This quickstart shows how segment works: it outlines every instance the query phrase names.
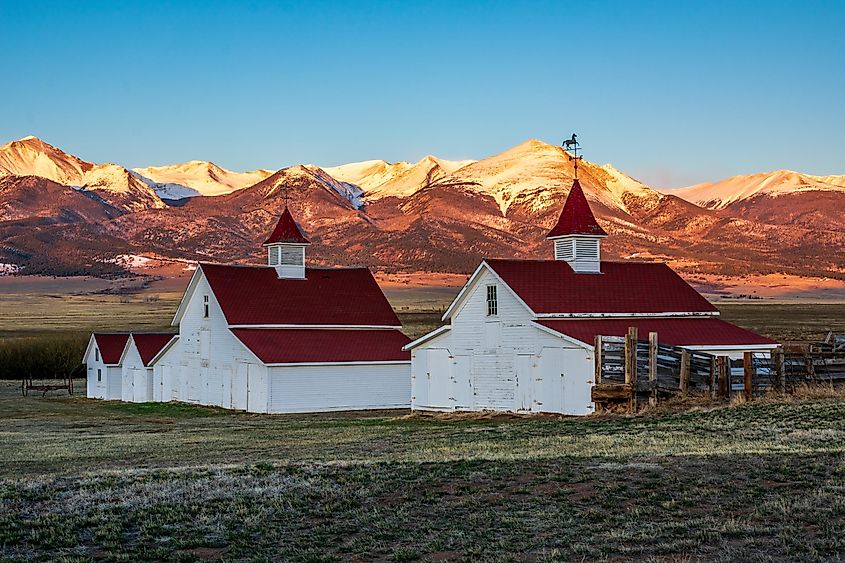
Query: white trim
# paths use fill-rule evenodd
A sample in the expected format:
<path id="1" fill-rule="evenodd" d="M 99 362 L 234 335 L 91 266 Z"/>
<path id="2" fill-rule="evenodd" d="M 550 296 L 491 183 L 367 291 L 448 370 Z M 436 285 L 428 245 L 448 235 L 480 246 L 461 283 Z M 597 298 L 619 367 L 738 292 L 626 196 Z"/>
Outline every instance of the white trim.
<path id="1" fill-rule="evenodd" d="M 200 263 L 197 263 L 197 265 L 188 284 L 172 321 L 171 322 L 171 326 L 179 326 L 179 324 L 186 311 L 189 298 L 193 293 L 197 284 L 198 284 L 200 275 L 204 276 L 204 272 L 202 272 L 202 267 Z"/>
<path id="2" fill-rule="evenodd" d="M 347 365 L 393 365 L 410 364 L 411 360 L 389 360 L 385 361 L 342 361 L 320 362 L 299 362 L 277 363 L 266 363 L 262 362 L 262 364 L 268 367 L 288 367 L 311 366 L 315 366 L 336 365 L 340 366 Z"/>
<path id="3" fill-rule="evenodd" d="M 452 316 L 459 303 L 462 304 L 470 287 L 474 285 L 484 266 L 510 293 L 532 316 L 538 316 L 524 301 L 499 275 L 492 266 L 490 266 L 485 260 L 482 261 L 445 312 L 441 319 L 444 323 Z"/>
<path id="4" fill-rule="evenodd" d="M 95 337 L 95 333 L 92 332 L 90 339 L 89 337 L 89 342 L 87 346 L 83 357 L 86 361 L 86 365 L 87 363 L 87 359 L 89 355 L 91 350 L 92 344 L 98 348 Z M 104 364 L 105 366 L 105 362 L 103 362 Z"/>
<path id="5" fill-rule="evenodd" d="M 717 311 L 712 312 L 668 312 L 646 313 L 635 313 L 631 312 L 625 313 L 549 313 L 537 314 L 536 317 L 540 319 L 571 318 L 631 318 L 654 317 L 666 318 L 673 317 L 677 318 L 698 317 L 717 317 L 721 314 Z"/>
<path id="6" fill-rule="evenodd" d="M 531 324 L 542 331 L 585 349 L 589 351 L 594 351 L 594 345 L 592 344 L 581 341 L 570 336 L 545 326 L 535 321 L 531 321 Z"/>
<path id="7" fill-rule="evenodd" d="M 137 351 L 137 346 L 134 341 L 133 334 L 129 333 L 126 343 L 120 357 L 118 365 L 122 366 L 126 355 L 129 349 L 131 342 L 135 347 Z M 140 352 L 139 355 L 140 358 Z M 142 362 L 143 364 L 143 359 Z"/>
<path id="8" fill-rule="evenodd" d="M 179 340 L 180 336 L 179 334 L 174 334 L 173 336 L 162 348 L 150 361 L 146 367 L 154 367 L 156 363 L 164 353 L 172 347 L 175 342 Z"/>
<path id="9" fill-rule="evenodd" d="M 423 343 L 439 336 L 447 331 L 451 330 L 451 325 L 444 325 L 403 346 L 402 349 L 404 351 L 410 351 L 418 346 Z"/>
<path id="10" fill-rule="evenodd" d="M 246 324 L 242 325 L 227 325 L 229 329 L 321 329 L 375 330 L 400 330 L 403 326 L 383 325 L 317 325 L 295 324 L 260 324 L 251 325 Z"/>
<path id="11" fill-rule="evenodd" d="M 706 345 L 680 345 L 679 347 L 685 348 L 691 350 L 701 351 L 716 350 L 731 350 L 758 351 L 772 350 L 780 347 L 780 344 L 759 344 L 737 345 L 722 345 L 708 344 Z"/>

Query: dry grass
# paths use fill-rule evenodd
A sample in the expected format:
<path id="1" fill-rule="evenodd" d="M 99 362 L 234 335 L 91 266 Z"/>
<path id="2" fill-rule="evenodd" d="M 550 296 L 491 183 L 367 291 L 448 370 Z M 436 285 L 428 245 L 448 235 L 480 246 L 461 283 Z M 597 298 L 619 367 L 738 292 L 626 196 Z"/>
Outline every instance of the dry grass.
<path id="1" fill-rule="evenodd" d="M 186 405 L 131 405 L 66 397 L 18 399 L 10 389 L 0 401 L 5 420 L 0 435 L 0 559 L 21 560 L 154 560 L 247 559 L 301 561 L 370 560 L 435 560 L 534 561 L 616 559 L 687 560 L 829 560 L 845 556 L 845 412 L 842 398 L 769 398 L 733 408 L 690 398 L 639 415 L 580 418 L 506 416 L 489 414 L 412 415 L 396 412 L 290 416 L 261 416 Z"/>

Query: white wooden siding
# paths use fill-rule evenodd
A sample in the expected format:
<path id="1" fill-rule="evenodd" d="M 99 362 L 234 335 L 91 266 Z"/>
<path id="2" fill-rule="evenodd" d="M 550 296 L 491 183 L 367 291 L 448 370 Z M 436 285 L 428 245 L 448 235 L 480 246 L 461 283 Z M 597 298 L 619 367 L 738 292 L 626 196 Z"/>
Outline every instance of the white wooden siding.
<path id="1" fill-rule="evenodd" d="M 412 408 L 423 410 L 495 410 L 586 414 L 593 409 L 589 399 L 592 382 L 592 356 L 590 351 L 546 332 L 532 323 L 533 314 L 490 270 L 482 269 L 473 283 L 466 291 L 463 301 L 452 314 L 451 330 L 417 347 L 412 353 Z M 497 284 L 497 315 L 487 316 L 487 286 Z"/>
<path id="2" fill-rule="evenodd" d="M 368 365 L 341 365 L 274 367 L 269 368 L 269 413 L 284 413 L 395 408 L 408 408 L 410 401 L 410 365 L 402 364 Z"/>

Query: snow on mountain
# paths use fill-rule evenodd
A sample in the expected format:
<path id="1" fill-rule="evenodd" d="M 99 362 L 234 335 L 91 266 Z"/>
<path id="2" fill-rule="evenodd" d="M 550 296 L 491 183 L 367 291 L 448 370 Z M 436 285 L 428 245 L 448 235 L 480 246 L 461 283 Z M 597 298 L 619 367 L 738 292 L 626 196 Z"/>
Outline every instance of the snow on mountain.
<path id="1" fill-rule="evenodd" d="M 49 179 L 57 183 L 69 186 L 82 186 L 84 174 L 93 168 L 94 164 L 82 160 L 75 156 L 68 154 L 53 146 L 33 136 L 28 136 L 18 140 L 12 141 L 0 147 L 0 168 L 4 173 L 20 176 L 32 175 Z"/>
<path id="2" fill-rule="evenodd" d="M 364 192 L 360 186 L 351 183 L 340 181 L 319 167 L 314 165 L 301 165 L 291 167 L 287 169 L 293 173 L 300 173 L 309 175 L 320 184 L 329 189 L 333 190 L 346 199 L 357 209 L 362 207 L 364 203 Z"/>
<path id="3" fill-rule="evenodd" d="M 373 160 L 323 168 L 327 173 L 339 181 L 356 185 L 363 189 L 365 199 L 370 201 L 390 196 L 407 197 L 423 187 L 432 183 L 475 161 L 471 160 L 453 161 L 441 159 L 428 155 L 416 163 L 401 162 L 389 163 L 383 160 Z"/>
<path id="4" fill-rule="evenodd" d="M 712 209 L 723 209 L 734 203 L 750 199 L 759 195 L 766 195 L 774 197 L 808 191 L 842 191 L 845 186 L 845 176 L 829 176 L 825 177 L 811 176 L 788 170 L 779 170 L 773 172 L 734 176 L 721 181 L 704 183 L 671 191 L 671 193 L 698 205 Z"/>
<path id="5" fill-rule="evenodd" d="M 153 189 L 132 172 L 121 166 L 111 163 L 96 165 L 90 170 L 85 173 L 81 190 L 96 193 L 111 203 L 126 210 L 137 210 L 149 208 L 162 208 L 166 206 Z"/>
<path id="6" fill-rule="evenodd" d="M 194 160 L 185 163 L 163 166 L 152 166 L 144 168 L 135 168 L 134 172 L 147 179 L 161 197 L 168 199 L 178 199 L 200 195 L 209 196 L 226 194 L 255 184 L 273 174 L 273 171 L 261 169 L 249 172 L 235 172 L 222 168 L 211 162 Z"/>

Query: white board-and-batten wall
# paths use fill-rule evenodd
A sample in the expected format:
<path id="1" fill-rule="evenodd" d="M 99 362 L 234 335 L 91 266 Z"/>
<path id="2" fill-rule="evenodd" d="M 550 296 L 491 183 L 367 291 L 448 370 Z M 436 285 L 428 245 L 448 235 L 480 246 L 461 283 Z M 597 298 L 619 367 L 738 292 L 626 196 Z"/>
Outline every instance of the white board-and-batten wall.
<path id="1" fill-rule="evenodd" d="M 412 349 L 412 408 L 419 410 L 496 410 L 522 412 L 548 412 L 580 415 L 592 413 L 591 389 L 594 377 L 592 347 L 566 340 L 533 323 L 534 315 L 497 276 L 483 265 L 472 283 L 458 299 L 452 312 L 450 328 Z M 488 315 L 488 285 L 496 288 L 496 313 Z"/>
<path id="2" fill-rule="evenodd" d="M 153 368 L 144 365 L 134 341 L 130 335 L 122 357 L 121 368 L 122 389 L 121 400 L 128 402 L 149 402 L 153 400 Z"/>
<path id="3" fill-rule="evenodd" d="M 84 361 L 87 367 L 86 380 L 86 397 L 110 400 L 122 400 L 122 369 L 120 365 L 107 365 L 104 361 L 94 336 L 92 335 L 87 348 Z"/>
<path id="4" fill-rule="evenodd" d="M 205 277 L 200 271 L 193 290 L 189 287 L 184 313 L 179 320 L 179 338 L 155 363 L 153 377 L 153 400 L 162 401 L 174 400 L 259 413 L 286 413 L 409 407 L 410 402 L 410 362 L 380 363 L 358 362 L 339 364 L 322 363 L 289 365 L 266 365 L 230 332 L 222 310 Z M 206 296 L 209 313 L 205 317 Z"/>

